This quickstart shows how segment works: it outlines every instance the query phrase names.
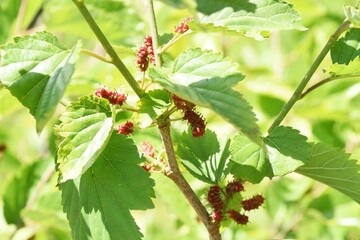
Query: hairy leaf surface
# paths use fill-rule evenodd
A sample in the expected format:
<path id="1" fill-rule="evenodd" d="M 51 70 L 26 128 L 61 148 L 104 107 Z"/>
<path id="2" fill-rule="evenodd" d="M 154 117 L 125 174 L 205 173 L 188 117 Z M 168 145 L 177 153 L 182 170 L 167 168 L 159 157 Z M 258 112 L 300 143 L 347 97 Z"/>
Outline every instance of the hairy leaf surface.
<path id="1" fill-rule="evenodd" d="M 321 143 L 313 145 L 311 160 L 307 163 L 296 170 L 296 172 L 314 179 L 334 188 L 350 197 L 357 202 L 360 203 L 360 164 L 355 160 L 349 159 L 350 155 L 338 148 L 331 147 Z"/>
<path id="2" fill-rule="evenodd" d="M 115 131 L 106 147 L 93 165 L 83 174 L 79 178 L 61 183 L 60 188 L 62 192 L 62 202 L 64 211 L 67 215 L 71 228 L 73 239 L 127 239 L 132 240 L 141 239 L 142 235 L 129 210 L 143 210 L 154 207 L 150 197 L 154 195 L 153 187 L 155 183 L 150 178 L 150 174 L 142 169 L 138 164 L 143 161 L 140 157 L 133 140 L 123 135 L 118 135 Z"/>
<path id="3" fill-rule="evenodd" d="M 237 69 L 237 64 L 232 62 L 228 59 L 219 54 L 214 53 L 210 51 L 205 51 L 197 48 L 188 50 L 179 55 L 174 64 L 172 70 L 158 68 L 150 70 L 150 76 L 167 90 L 190 102 L 200 106 L 209 108 L 224 118 L 238 128 L 249 137 L 256 142 L 261 142 L 255 115 L 252 111 L 252 108 L 247 101 L 243 99 L 240 93 L 231 88 L 244 78 Z"/>
<path id="4" fill-rule="evenodd" d="M 80 97 L 78 102 L 72 103 L 62 115 L 60 119 L 62 123 L 57 127 L 56 132 L 63 139 L 59 146 L 57 160 L 59 175 L 59 182 L 64 182 L 67 180 L 77 178 L 87 170 L 101 154 L 109 139 L 113 130 L 115 113 L 113 116 L 108 100 L 93 96 Z"/>
<path id="5" fill-rule="evenodd" d="M 205 16 L 200 20 L 199 25 L 190 22 L 190 26 L 192 30 L 221 31 L 226 31 L 243 35 L 249 37 L 253 37 L 257 39 L 261 39 L 269 36 L 270 33 L 274 31 L 295 29 L 302 30 L 304 29 L 300 23 L 301 18 L 297 12 L 292 7 L 292 6 L 284 1 L 274 0 L 251 0 L 247 1 L 239 0 L 196 0 L 197 4 L 197 10 Z"/>
<path id="6" fill-rule="evenodd" d="M 66 49 L 55 36 L 47 32 L 39 32 L 35 34 L 22 37 L 18 37 L 14 39 L 15 43 L 11 43 L 4 45 L 1 49 L 0 77 L 2 82 L 19 101 L 30 110 L 36 121 L 37 130 L 41 131 L 53 114 L 58 103 L 64 94 L 67 86 L 74 71 L 74 65 L 77 58 L 80 47 L 80 42 L 71 50 Z"/>
<path id="7" fill-rule="evenodd" d="M 262 147 L 249 140 L 249 139 L 242 135 L 237 135 L 234 139 L 231 145 L 231 163 L 232 163 L 230 172 L 236 177 L 254 183 L 258 183 L 266 176 L 270 178 L 274 177 L 272 170 L 270 162 L 267 155 L 266 150 Z"/>
<path id="8" fill-rule="evenodd" d="M 177 149 L 177 154 L 181 159 L 182 163 L 188 170 L 193 176 L 201 180 L 210 184 L 218 184 L 218 182 L 226 177 L 228 173 L 227 165 L 229 158 L 230 153 L 229 148 L 230 142 L 228 141 L 222 149 L 221 152 L 219 142 L 215 133 L 207 129 L 205 133 L 202 137 L 198 138 L 194 138 L 192 135 L 191 130 L 183 133 L 180 140 L 180 143 Z"/>

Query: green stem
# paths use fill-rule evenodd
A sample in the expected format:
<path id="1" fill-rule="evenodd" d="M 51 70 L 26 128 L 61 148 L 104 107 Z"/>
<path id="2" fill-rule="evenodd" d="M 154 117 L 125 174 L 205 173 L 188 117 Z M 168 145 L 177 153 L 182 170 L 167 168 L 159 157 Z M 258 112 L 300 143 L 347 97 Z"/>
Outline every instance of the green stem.
<path id="1" fill-rule="evenodd" d="M 150 29 L 152 40 L 154 52 L 155 61 L 155 65 L 160 67 L 161 66 L 161 62 L 159 48 L 158 37 L 158 33 L 155 15 L 154 9 L 153 2 L 152 0 L 147 0 L 147 8 L 149 16 L 149 19 Z"/>
<path id="2" fill-rule="evenodd" d="M 281 111 L 270 127 L 268 131 L 269 133 L 275 129 L 283 120 L 290 110 L 299 99 L 301 99 L 301 95 L 306 86 L 313 75 L 327 54 L 336 40 L 337 40 L 342 33 L 350 28 L 351 23 L 347 20 L 345 20 L 339 27 L 330 37 L 328 41 L 308 71 L 290 99 L 285 105 L 282 109 Z"/>
<path id="3" fill-rule="evenodd" d="M 177 34 L 166 44 L 158 51 L 161 53 L 162 53 L 185 36 L 193 32 L 189 29 L 189 30 L 182 34 Z"/>
<path id="4" fill-rule="evenodd" d="M 132 88 L 139 98 L 141 98 L 144 94 L 139 85 L 132 75 L 121 60 L 112 46 L 91 15 L 84 3 L 84 0 L 73 0 L 74 4 L 75 4 L 86 21 L 98 39 L 110 57 L 112 62 L 115 66 L 121 73 Z"/>
<path id="5" fill-rule="evenodd" d="M 81 48 L 80 53 L 85 54 L 87 55 L 95 58 L 106 63 L 112 63 L 112 60 L 100 55 L 96 54 L 96 53 L 86 49 L 82 49 Z"/>
<path id="6" fill-rule="evenodd" d="M 309 88 L 304 92 L 301 94 L 300 99 L 304 98 L 307 95 L 311 92 L 318 88 L 319 87 L 329 82 L 340 79 L 353 78 L 359 78 L 360 76 L 360 74 L 354 74 L 356 75 L 349 74 L 345 74 L 347 75 L 333 76 L 329 77 L 322 80 L 315 84 Z"/>

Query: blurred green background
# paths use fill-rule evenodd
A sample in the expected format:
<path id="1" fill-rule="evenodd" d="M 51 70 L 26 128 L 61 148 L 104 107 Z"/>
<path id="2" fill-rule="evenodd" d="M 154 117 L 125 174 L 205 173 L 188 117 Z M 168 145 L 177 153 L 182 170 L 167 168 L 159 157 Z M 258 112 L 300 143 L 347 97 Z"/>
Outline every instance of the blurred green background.
<path id="1" fill-rule="evenodd" d="M 174 46 L 170 48 L 164 57 L 168 65 L 180 53 L 191 46 L 222 52 L 240 64 L 240 70 L 246 77 L 237 88 L 253 106 L 258 118 L 261 129 L 265 131 L 292 93 L 332 33 L 344 21 L 343 5 L 354 5 L 356 1 L 294 0 L 290 2 L 302 17 L 306 31 L 293 31 L 275 32 L 269 38 L 262 41 L 218 33 L 196 33 L 183 38 Z M 26 109 L 0 84 L 0 145 L 6 145 L 6 150 L 0 154 L 0 239 L 30 239 L 35 233 L 36 239 L 70 239 L 70 229 L 62 212 L 60 194 L 56 187 L 56 176 L 42 188 L 35 202 L 21 211 L 21 221 L 11 224 L 6 223 L 2 209 L 6 201 L 20 206 L 32 193 L 37 181 L 45 170 L 53 166 L 56 144 L 52 129 L 64 107 L 60 106 L 52 121 L 39 136 L 35 130 L 35 121 Z M 257 185 L 247 184 L 248 194 L 262 193 L 266 199 L 264 207 L 251 213 L 249 225 L 244 226 L 231 225 L 223 231 L 223 239 L 360 239 L 360 206 L 349 198 L 325 186 L 295 173 L 282 178 L 266 179 Z M 355 159 L 360 159 L 360 78 L 332 82 L 313 92 L 295 105 L 283 123 L 299 130 L 312 141 L 321 141 L 330 145 L 343 148 Z M 82 40 L 84 47 L 103 55 L 104 52 L 71 0 L 1 0 L 0 5 L 0 45 L 10 41 L 15 36 L 45 30 L 53 33 L 70 49 L 78 39 Z M 146 239 L 207 239 L 207 233 L 184 198 L 170 181 L 160 174 L 152 176 L 156 181 L 156 208 L 145 212 L 141 211 L 133 213 Z M 140 0 L 108 1 L 86 0 L 91 12 L 113 45 L 134 49 L 141 45 L 144 37 L 149 31 L 144 2 Z M 75 100 L 80 96 L 93 93 L 98 86 L 105 85 L 129 93 L 130 101 L 136 102 L 136 98 L 131 96 L 131 89 L 114 67 L 83 55 L 78 62 L 74 77 L 65 95 L 67 101 Z M 162 0 L 155 3 L 159 31 L 161 35 L 172 32 L 175 26 L 184 18 L 195 14 L 194 9 L 182 8 L 182 0 Z M 222 141 L 235 134 L 233 127 L 206 109 L 199 109 L 206 117 L 210 129 L 217 132 Z M 162 146 L 155 128 L 139 132 L 134 138 L 137 143 L 146 140 L 151 141 L 158 150 Z M 204 202 L 207 186 L 185 173 L 187 178 Z M 137 78 L 141 79 L 141 74 L 136 71 L 135 56 L 126 55 L 124 62 Z M 322 70 L 331 63 L 328 56 L 313 78 L 310 85 L 326 77 Z M 186 125 L 179 123 L 174 129 L 185 129 Z M 179 132 L 174 131 L 175 144 Z M 30 178 L 36 183 L 31 184 Z"/>

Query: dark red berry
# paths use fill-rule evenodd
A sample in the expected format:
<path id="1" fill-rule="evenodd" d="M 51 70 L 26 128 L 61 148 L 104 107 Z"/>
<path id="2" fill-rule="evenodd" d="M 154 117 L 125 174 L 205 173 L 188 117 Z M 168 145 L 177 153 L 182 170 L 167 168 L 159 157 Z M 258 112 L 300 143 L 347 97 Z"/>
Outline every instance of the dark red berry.
<path id="1" fill-rule="evenodd" d="M 188 121 L 188 122 L 192 128 L 192 133 L 193 137 L 200 137 L 204 135 L 206 126 L 205 121 L 201 115 L 201 114 L 198 113 L 192 110 L 186 110 L 184 114 L 183 119 Z"/>
<path id="2" fill-rule="evenodd" d="M 153 146 L 147 141 L 143 141 L 145 142 L 142 142 L 140 146 L 143 152 L 147 155 L 153 157 L 155 156 L 155 152 Z"/>
<path id="3" fill-rule="evenodd" d="M 265 199 L 260 195 L 256 195 L 251 198 L 246 200 L 241 201 L 241 203 L 243 207 L 243 209 L 248 211 L 251 210 L 256 209 L 260 206 L 261 206 Z"/>
<path id="4" fill-rule="evenodd" d="M 137 53 L 137 58 L 136 62 L 140 70 L 140 71 L 144 72 L 147 70 L 149 63 L 149 61 L 154 64 L 155 64 L 155 60 L 154 51 L 153 47 L 152 40 L 151 36 L 146 36 L 144 40 L 142 47 L 141 45 Z"/>
<path id="5" fill-rule="evenodd" d="M 226 187 L 226 191 L 228 196 L 231 197 L 235 194 L 240 192 L 244 190 L 244 186 L 243 185 L 240 181 L 236 180 L 232 180 L 234 181 L 228 183 Z"/>
<path id="6" fill-rule="evenodd" d="M 147 164 L 143 164 L 145 165 L 142 165 L 142 167 L 144 170 L 149 172 L 152 168 L 152 166 Z"/>
<path id="7" fill-rule="evenodd" d="M 208 192 L 208 196 L 207 197 L 208 201 L 215 211 L 216 210 L 220 210 L 222 209 L 224 205 L 223 201 L 221 197 L 221 190 L 219 186 L 215 185 L 211 186 Z"/>
<path id="8" fill-rule="evenodd" d="M 122 125 L 117 127 L 116 129 L 118 132 L 118 134 L 128 135 L 132 134 L 134 130 L 133 127 L 134 129 L 134 125 L 133 123 L 128 121 L 127 123 L 126 121 L 126 123 Z"/>
<path id="9" fill-rule="evenodd" d="M 186 18 L 183 20 L 182 21 L 176 28 L 175 26 L 174 32 L 181 34 L 182 34 L 189 30 L 189 26 L 186 24 L 193 19 L 191 17 L 190 18 L 189 16 L 188 18 Z"/>
<path id="10" fill-rule="evenodd" d="M 122 106 L 125 101 L 127 100 L 127 96 L 125 94 L 119 93 L 115 91 L 112 91 L 105 87 L 100 87 L 95 91 L 95 95 L 99 97 L 107 99 L 110 103 L 114 105 L 118 105 Z"/>
<path id="11" fill-rule="evenodd" d="M 219 210 L 215 210 L 212 212 L 212 216 L 211 216 L 214 221 L 214 222 L 219 223 L 223 218 L 222 214 Z"/>
<path id="12" fill-rule="evenodd" d="M 231 218 L 238 224 L 244 225 L 248 223 L 248 216 L 245 215 L 238 212 L 239 211 L 233 210 L 229 210 L 228 213 L 230 218 Z"/>
<path id="13" fill-rule="evenodd" d="M 182 110 L 191 110 L 195 108 L 195 104 L 192 103 L 185 100 L 181 98 L 176 95 L 172 95 L 172 98 L 175 105 L 177 109 Z"/>

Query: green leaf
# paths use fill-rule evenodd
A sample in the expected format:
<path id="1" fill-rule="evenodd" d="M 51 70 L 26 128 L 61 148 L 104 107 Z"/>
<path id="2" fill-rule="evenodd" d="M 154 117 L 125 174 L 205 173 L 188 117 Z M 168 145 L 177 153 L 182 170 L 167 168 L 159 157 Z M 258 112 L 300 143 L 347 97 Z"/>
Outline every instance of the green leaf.
<path id="1" fill-rule="evenodd" d="M 231 88 L 240 81 L 243 77 L 238 70 L 237 64 L 232 62 L 228 59 L 219 54 L 214 53 L 210 51 L 204 51 L 197 48 L 187 50 L 178 56 L 174 63 L 172 70 L 162 68 L 150 69 L 150 76 L 167 90 L 190 102 L 200 106 L 209 108 L 227 120 L 256 142 L 261 142 L 259 130 L 256 124 L 256 118 L 249 103 L 242 98 L 241 94 Z"/>
<path id="2" fill-rule="evenodd" d="M 62 123 L 56 128 L 56 133 L 63 139 L 59 145 L 58 154 L 56 161 L 58 165 L 59 177 L 59 183 L 64 182 L 68 180 L 77 178 L 87 170 L 101 154 L 111 136 L 113 130 L 115 114 L 113 114 L 108 101 L 104 99 L 93 96 L 86 96 L 79 98 L 79 101 L 71 104 L 62 115 L 60 119 Z"/>
<path id="3" fill-rule="evenodd" d="M 70 180 L 59 185 L 62 192 L 62 202 L 64 211 L 67 215 L 72 232 L 73 239 L 127 239 L 132 240 L 137 239 L 141 239 L 142 235 L 139 229 L 130 213 L 130 210 L 143 210 L 154 207 L 150 197 L 154 194 L 153 188 L 154 182 L 149 178 L 150 174 L 142 169 L 138 164 L 143 161 L 140 157 L 136 147 L 132 139 L 114 132 L 108 144 L 96 161 L 85 173 L 75 180 Z"/>
<path id="4" fill-rule="evenodd" d="M 1 81 L 20 102 L 29 109 L 36 120 L 37 131 L 41 131 L 53 114 L 58 103 L 64 94 L 67 86 L 74 71 L 74 66 L 80 47 L 80 42 L 71 50 L 66 49 L 58 40 L 54 35 L 46 32 L 38 32 L 37 34 L 14 38 L 15 42 L 4 45 L 1 49 L 1 57 L 0 71 Z"/>
<path id="5" fill-rule="evenodd" d="M 284 1 L 274 0 L 252 0 L 248 1 L 236 0 L 196 0 L 197 4 L 197 10 L 205 15 L 196 26 L 193 22 L 189 23 L 192 30 L 221 31 L 225 31 L 240 34 L 249 37 L 253 37 L 257 39 L 263 39 L 264 37 L 268 37 L 271 32 L 281 30 L 292 30 L 290 29 L 304 30 L 304 27 L 300 23 L 301 18 L 298 13 L 294 10 L 291 5 Z"/>
<path id="6" fill-rule="evenodd" d="M 138 101 L 137 105 L 139 108 L 139 112 L 148 114 L 151 118 L 153 120 L 155 119 L 165 111 L 170 104 L 171 103 L 169 94 L 166 91 L 158 89 L 150 91 L 146 94 Z"/>
<path id="7" fill-rule="evenodd" d="M 296 170 L 296 172 L 314 179 L 334 188 L 350 197 L 358 203 L 360 203 L 360 166 L 356 160 L 349 160 L 350 155 L 338 148 L 331 147 L 321 143 L 317 144 L 313 145 L 311 160 L 307 163 Z"/>
<path id="8" fill-rule="evenodd" d="M 345 6 L 344 9 L 345 15 L 347 19 L 351 21 L 354 25 L 360 25 L 360 11 L 358 7 L 349 6 Z"/>
<path id="9" fill-rule="evenodd" d="M 237 135 L 234 139 L 230 147 L 231 151 L 231 163 L 232 163 L 230 171 L 235 177 L 248 181 L 252 183 L 258 183 L 265 177 L 271 178 L 274 176 L 271 167 L 270 162 L 266 153 L 266 150 L 262 147 L 249 140 L 249 139 L 242 135 Z"/>
<path id="10" fill-rule="evenodd" d="M 331 53 L 332 63 L 344 64 L 346 65 L 348 64 L 360 55 L 360 29 L 350 29 L 346 34 L 346 35 L 335 42 L 331 49 Z"/>
<path id="11" fill-rule="evenodd" d="M 12 32 L 14 23 L 18 14 L 20 6 L 21 6 L 21 0 L 3 0 L 0 4 L 0 20 L 1 24 L 0 33 L 0 45 L 6 41 L 10 36 L 11 32 Z"/>
<path id="12" fill-rule="evenodd" d="M 349 64 L 339 64 L 337 63 L 330 65 L 326 72 L 327 73 L 333 76 L 337 76 L 350 75 L 360 74 L 360 58 L 359 56 L 354 59 L 354 60 L 349 62 Z"/>
<path id="13" fill-rule="evenodd" d="M 216 184 L 227 176 L 228 172 L 226 168 L 229 157 L 229 148 L 230 142 L 228 141 L 223 148 L 222 154 L 220 151 L 220 145 L 216 135 L 213 131 L 206 129 L 205 134 L 199 138 L 195 138 L 192 136 L 191 129 L 181 135 L 179 147 L 178 145 L 177 150 L 177 154 L 181 159 L 182 163 L 193 176 L 207 183 L 212 184 Z"/>
<path id="14" fill-rule="evenodd" d="M 307 142 L 307 138 L 299 133 L 299 131 L 294 129 L 290 127 L 279 126 L 272 131 L 264 140 L 267 146 L 269 157 L 273 171 L 275 176 L 281 176 L 291 172 L 303 165 L 310 160 L 311 156 L 311 144 Z"/>
<path id="15" fill-rule="evenodd" d="M 8 224 L 19 224 L 23 223 L 21 216 L 21 210 L 25 207 L 31 192 L 31 190 L 35 184 L 40 178 L 44 169 L 45 164 L 41 164 L 45 161 L 38 161 L 31 164 L 25 166 L 21 168 L 17 175 L 10 181 L 6 188 L 5 193 L 3 197 L 4 207 L 4 215 L 6 220 Z"/>

